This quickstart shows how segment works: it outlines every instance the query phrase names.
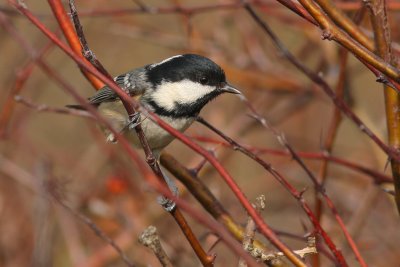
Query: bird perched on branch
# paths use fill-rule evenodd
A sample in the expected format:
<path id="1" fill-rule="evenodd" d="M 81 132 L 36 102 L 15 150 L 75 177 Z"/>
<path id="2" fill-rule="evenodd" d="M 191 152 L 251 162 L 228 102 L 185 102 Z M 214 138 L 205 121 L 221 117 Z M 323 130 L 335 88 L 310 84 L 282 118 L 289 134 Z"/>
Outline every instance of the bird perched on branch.
<path id="1" fill-rule="evenodd" d="M 171 57 L 160 62 L 135 69 L 114 78 L 115 82 L 127 93 L 156 114 L 162 119 L 176 129 L 183 132 L 191 125 L 203 107 L 211 100 L 223 93 L 242 94 L 238 90 L 227 83 L 225 74 L 221 67 L 206 57 L 193 54 L 185 54 Z M 134 126 L 117 94 L 110 88 L 105 86 L 89 99 L 89 103 L 97 107 L 101 115 L 108 119 L 116 130 L 124 132 L 125 136 L 137 147 L 141 147 L 136 132 L 132 130 Z M 150 119 L 141 118 L 140 122 L 148 143 L 154 154 L 159 155 L 160 151 L 175 138 Z M 116 141 L 114 135 L 104 128 L 108 141 Z"/>

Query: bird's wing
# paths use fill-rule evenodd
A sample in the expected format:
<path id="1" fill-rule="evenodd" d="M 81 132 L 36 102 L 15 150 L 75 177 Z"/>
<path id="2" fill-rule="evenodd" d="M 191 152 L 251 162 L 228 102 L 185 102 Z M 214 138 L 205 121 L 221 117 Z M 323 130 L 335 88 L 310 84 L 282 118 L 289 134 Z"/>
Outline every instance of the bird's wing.
<path id="1" fill-rule="evenodd" d="M 101 89 L 94 95 L 88 99 L 90 104 L 97 105 L 98 105 L 104 102 L 108 102 L 117 100 L 118 96 L 112 89 L 106 86 Z"/>
<path id="2" fill-rule="evenodd" d="M 140 72 L 136 71 L 132 72 L 129 72 L 118 76 L 113 79 L 117 84 L 119 86 L 127 93 L 131 96 L 138 96 L 142 94 L 145 88 L 138 83 L 137 79 Z M 93 96 L 89 98 L 89 103 L 94 105 L 98 105 L 104 102 L 108 102 L 115 101 L 119 99 L 117 94 L 112 89 L 106 86 L 101 89 Z"/>

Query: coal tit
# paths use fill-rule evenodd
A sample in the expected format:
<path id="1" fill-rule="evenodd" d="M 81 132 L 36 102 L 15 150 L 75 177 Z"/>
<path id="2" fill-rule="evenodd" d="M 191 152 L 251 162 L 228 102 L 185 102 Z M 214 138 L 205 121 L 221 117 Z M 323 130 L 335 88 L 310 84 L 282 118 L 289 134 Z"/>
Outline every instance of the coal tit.
<path id="1" fill-rule="evenodd" d="M 191 125 L 202 108 L 211 100 L 223 93 L 241 94 L 238 90 L 228 84 L 223 69 L 208 58 L 193 54 L 186 54 L 170 57 L 160 62 L 135 69 L 114 78 L 115 82 L 127 93 L 138 100 L 143 105 L 155 113 L 162 119 L 176 129 L 183 132 Z M 116 130 L 123 131 L 125 135 L 135 146 L 140 147 L 140 143 L 134 130 L 126 126 L 130 123 L 127 113 L 118 96 L 113 90 L 105 86 L 89 99 L 90 104 L 97 106 L 101 115 L 108 119 Z M 175 138 L 152 121 L 141 116 L 141 125 L 150 147 L 156 155 Z M 115 141 L 115 136 L 104 128 L 108 141 Z"/>

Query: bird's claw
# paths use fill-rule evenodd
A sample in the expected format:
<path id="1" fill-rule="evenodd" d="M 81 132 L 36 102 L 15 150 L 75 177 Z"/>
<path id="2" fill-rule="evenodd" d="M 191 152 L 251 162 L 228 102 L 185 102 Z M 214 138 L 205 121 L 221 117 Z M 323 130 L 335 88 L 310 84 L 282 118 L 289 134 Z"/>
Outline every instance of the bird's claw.
<path id="1" fill-rule="evenodd" d="M 135 112 L 135 113 L 129 116 L 129 121 L 127 126 L 129 130 L 132 130 L 133 129 L 141 123 L 140 117 L 140 113 L 139 112 Z"/>
<path id="2" fill-rule="evenodd" d="M 176 208 L 176 203 L 172 200 L 164 196 L 159 196 L 157 199 L 158 202 L 166 211 L 171 212 Z M 179 195 L 179 191 L 178 188 L 174 182 L 167 174 L 163 172 L 163 176 L 172 194 L 176 197 L 180 196 Z"/>
<path id="3" fill-rule="evenodd" d="M 172 200 L 166 197 L 162 196 L 158 196 L 157 199 L 157 201 L 166 211 L 171 212 L 176 208 L 176 203 Z"/>

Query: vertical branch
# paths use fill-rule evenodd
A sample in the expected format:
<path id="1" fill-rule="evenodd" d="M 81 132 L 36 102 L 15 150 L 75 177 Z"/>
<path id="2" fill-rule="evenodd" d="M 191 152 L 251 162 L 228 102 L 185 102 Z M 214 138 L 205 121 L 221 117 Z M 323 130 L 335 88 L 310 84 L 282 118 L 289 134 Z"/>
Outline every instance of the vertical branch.
<path id="1" fill-rule="evenodd" d="M 253 245 L 256 232 L 256 225 L 254 222 L 251 217 L 248 217 L 247 223 L 245 229 L 242 243 L 244 250 L 249 251 L 249 252 L 253 251 L 254 247 Z M 266 200 L 264 195 L 260 195 L 260 196 L 256 198 L 255 206 L 258 212 L 260 212 L 265 209 L 266 203 L 265 205 Z M 238 267 L 248 267 L 248 266 L 244 259 L 239 259 L 239 262 Z"/>
<path id="2" fill-rule="evenodd" d="M 390 31 L 386 8 L 386 0 L 366 0 L 365 3 L 369 10 L 370 11 L 371 21 L 374 32 L 376 47 L 376 53 L 387 62 L 392 64 L 396 63 L 392 55 Z M 386 119 L 388 132 L 389 145 L 396 150 L 400 150 L 400 94 L 388 86 L 384 85 Z M 395 197 L 397 208 L 400 214 L 400 162 L 399 162 L 390 158 L 392 173 L 394 179 Z"/>
<path id="3" fill-rule="evenodd" d="M 337 134 L 339 126 L 342 120 L 342 115 L 340 109 L 337 107 L 335 107 L 332 119 L 329 127 L 328 134 L 325 141 L 323 149 L 328 154 L 330 154 L 332 150 L 335 138 Z M 348 51 L 342 47 L 339 50 L 340 66 L 340 70 L 336 87 L 336 93 L 337 97 L 344 100 L 344 92 L 346 84 L 346 80 L 347 76 L 346 68 L 348 60 Z M 320 183 L 324 186 L 326 181 L 328 168 L 328 160 L 324 159 L 322 163 L 319 174 Z M 319 221 L 321 221 L 322 214 L 323 210 L 322 200 L 318 197 L 318 193 L 316 189 L 314 198 L 316 207 L 316 215 Z M 361 9 L 356 15 L 354 21 L 350 20 L 349 21 L 348 25 L 356 27 L 363 17 L 365 10 Z M 315 267 L 320 266 L 320 258 L 318 254 L 313 257 L 314 265 Z M 337 19 L 339 20 L 344 15 L 340 12 L 336 11 L 330 16 L 338 15 Z M 328 0 L 322 0 L 321 2 L 328 4 L 333 4 Z"/>
<path id="4" fill-rule="evenodd" d="M 327 136 L 323 145 L 323 149 L 327 154 L 331 153 L 333 146 L 338 130 L 340 124 L 342 120 L 342 115 L 340 109 L 335 106 L 332 117 Z M 348 53 L 345 49 L 341 48 L 340 51 L 340 71 L 336 88 L 336 93 L 339 98 L 343 99 L 344 88 L 345 84 L 346 74 L 346 67 L 347 63 Z M 317 219 L 321 222 L 321 220 L 323 209 L 323 204 L 321 198 L 318 197 L 319 193 L 317 188 L 314 193 L 315 205 L 315 211 Z M 328 160 L 324 159 L 321 165 L 318 177 L 319 177 L 319 183 L 324 187 L 327 176 L 328 170 Z M 313 266 L 320 266 L 319 260 L 319 256 L 318 254 L 313 257 L 314 262 Z"/>
<path id="5" fill-rule="evenodd" d="M 6 138 L 8 135 L 8 129 L 10 124 L 10 120 L 16 103 L 14 100 L 14 96 L 19 94 L 28 80 L 35 66 L 34 61 L 32 61 L 27 64 L 17 71 L 16 75 L 16 79 L 12 87 L 7 96 L 3 107 L 0 114 L 0 138 Z"/>
<path id="6" fill-rule="evenodd" d="M 8 95 L 4 105 L 0 113 L 0 138 L 6 137 L 8 132 L 7 131 L 10 121 L 11 116 L 13 112 L 15 105 L 14 97 L 20 93 L 33 71 L 35 66 L 35 59 L 25 64 L 18 72 L 17 70 L 16 78 L 15 82 Z M 38 58 L 42 58 L 53 46 L 53 42 L 48 42 L 38 53 L 36 56 Z"/>

